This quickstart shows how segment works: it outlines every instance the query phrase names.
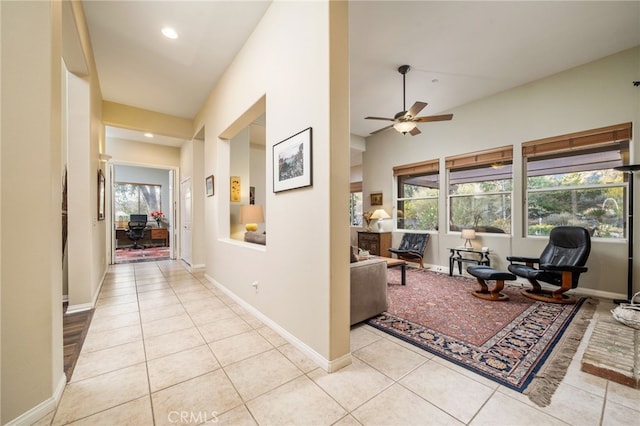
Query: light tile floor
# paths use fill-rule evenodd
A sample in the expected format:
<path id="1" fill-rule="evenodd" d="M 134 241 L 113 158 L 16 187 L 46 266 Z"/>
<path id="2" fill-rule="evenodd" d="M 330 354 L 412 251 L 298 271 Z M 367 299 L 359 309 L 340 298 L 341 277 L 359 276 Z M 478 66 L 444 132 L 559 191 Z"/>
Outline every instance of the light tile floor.
<path id="1" fill-rule="evenodd" d="M 568 425 L 637 425 L 640 418 L 640 391 L 580 372 L 580 360 L 591 330 L 587 332 L 570 368 L 548 407 L 539 408 L 522 395 L 365 325 L 353 328 L 351 334 L 352 365 L 328 375 L 298 350 L 212 285 L 201 275 L 189 273 L 178 261 L 112 265 L 103 285 L 90 329 L 71 381 L 67 386 L 57 410 L 41 420 L 38 425 L 166 425 L 211 423 L 237 425 L 462 425 Z M 596 315 L 609 315 L 610 305 L 601 302 Z"/>

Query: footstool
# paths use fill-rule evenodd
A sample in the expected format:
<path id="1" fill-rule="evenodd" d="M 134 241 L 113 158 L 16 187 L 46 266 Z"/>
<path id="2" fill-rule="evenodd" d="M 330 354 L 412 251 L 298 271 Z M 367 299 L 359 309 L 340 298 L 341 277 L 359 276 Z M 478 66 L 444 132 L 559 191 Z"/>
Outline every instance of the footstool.
<path id="1" fill-rule="evenodd" d="M 508 300 L 508 296 L 499 292 L 504 289 L 504 280 L 516 280 L 516 276 L 509 272 L 498 271 L 488 266 L 480 265 L 477 266 L 471 266 L 467 268 L 467 272 L 476 278 L 481 288 L 471 293 L 475 296 L 486 300 L 497 301 L 503 301 Z M 489 290 L 485 280 L 495 280 L 496 282 L 494 289 Z"/>

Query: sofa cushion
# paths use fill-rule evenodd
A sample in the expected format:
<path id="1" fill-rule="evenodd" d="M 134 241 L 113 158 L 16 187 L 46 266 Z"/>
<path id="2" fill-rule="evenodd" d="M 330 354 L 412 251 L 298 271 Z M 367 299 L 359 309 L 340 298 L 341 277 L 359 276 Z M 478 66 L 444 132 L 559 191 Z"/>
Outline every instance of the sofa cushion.
<path id="1" fill-rule="evenodd" d="M 244 238 L 246 243 L 247 242 L 248 242 L 257 244 L 266 245 L 266 233 L 262 233 L 247 231 L 249 232 L 245 232 Z"/>
<path id="2" fill-rule="evenodd" d="M 350 246 L 350 263 L 353 263 L 358 262 L 358 258 L 356 254 L 358 249 L 356 248 L 358 247 Z"/>

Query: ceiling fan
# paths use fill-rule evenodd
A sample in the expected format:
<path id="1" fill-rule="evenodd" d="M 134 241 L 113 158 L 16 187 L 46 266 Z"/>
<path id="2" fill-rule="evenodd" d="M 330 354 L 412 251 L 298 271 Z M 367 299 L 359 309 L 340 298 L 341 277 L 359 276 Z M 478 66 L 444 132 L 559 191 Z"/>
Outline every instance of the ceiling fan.
<path id="1" fill-rule="evenodd" d="M 406 110 L 406 87 L 405 85 L 406 75 L 410 69 L 410 65 L 403 65 L 398 68 L 398 72 L 403 75 L 403 111 L 396 113 L 394 118 L 376 117 L 369 116 L 364 119 L 392 121 L 394 123 L 370 133 L 375 134 L 393 127 L 399 132 L 404 134 L 409 133 L 413 136 L 420 134 L 421 132 L 417 127 L 416 123 L 422 122 L 443 121 L 451 120 L 454 114 L 449 114 L 434 116 L 429 116 L 417 117 L 417 115 L 423 108 L 427 106 L 427 103 L 418 101 L 413 104 L 409 110 Z"/>

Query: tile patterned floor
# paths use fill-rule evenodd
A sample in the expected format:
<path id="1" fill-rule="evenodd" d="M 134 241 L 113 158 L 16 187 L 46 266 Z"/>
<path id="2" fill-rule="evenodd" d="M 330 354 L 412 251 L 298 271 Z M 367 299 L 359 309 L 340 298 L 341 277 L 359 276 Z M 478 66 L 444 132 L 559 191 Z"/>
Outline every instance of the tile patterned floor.
<path id="1" fill-rule="evenodd" d="M 290 344 L 206 281 L 202 275 L 192 274 L 175 261 L 114 265 L 110 267 L 96 307 L 94 318 L 71 381 L 67 386 L 57 410 L 39 421 L 37 425 L 170 425 L 183 424 L 278 425 L 527 425 L 613 425 L 636 424 L 640 415 L 640 391 L 580 372 L 580 360 L 591 330 L 587 334 L 566 376 L 548 407 L 538 408 L 524 396 L 365 325 L 351 329 L 352 365 L 328 375 Z M 607 315 L 610 305 L 601 302 L 597 315 Z"/>

